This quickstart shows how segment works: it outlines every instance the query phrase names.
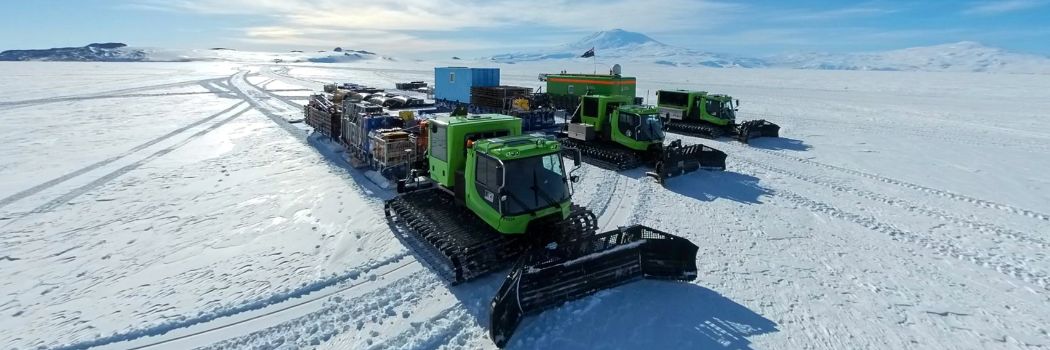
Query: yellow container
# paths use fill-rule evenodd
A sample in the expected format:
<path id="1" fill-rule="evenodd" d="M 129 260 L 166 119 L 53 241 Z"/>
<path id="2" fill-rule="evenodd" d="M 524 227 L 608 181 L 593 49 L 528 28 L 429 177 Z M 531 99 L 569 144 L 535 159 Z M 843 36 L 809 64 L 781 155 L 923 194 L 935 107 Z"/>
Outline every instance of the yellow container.
<path id="1" fill-rule="evenodd" d="M 399 117 L 405 121 L 410 121 L 414 119 L 414 112 L 412 111 L 400 111 L 399 113 Z"/>

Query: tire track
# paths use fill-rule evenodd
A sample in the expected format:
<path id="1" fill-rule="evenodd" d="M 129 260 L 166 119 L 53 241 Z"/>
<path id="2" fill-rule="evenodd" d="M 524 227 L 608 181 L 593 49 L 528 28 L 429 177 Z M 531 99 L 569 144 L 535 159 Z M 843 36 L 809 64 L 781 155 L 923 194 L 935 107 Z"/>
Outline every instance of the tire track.
<path id="1" fill-rule="evenodd" d="M 240 101 L 224 110 L 180 128 L 172 131 L 164 135 L 139 145 L 121 154 L 95 163 L 32 187 L 4 198 L 0 199 L 0 208 L 4 207 L 27 197 L 38 193 L 73 178 L 124 158 L 130 155 L 161 142 L 195 127 L 215 119 L 235 109 L 246 102 Z"/>
<path id="2" fill-rule="evenodd" d="M 444 345 L 451 345 L 451 341 L 473 325 L 474 318 L 462 308 L 465 306 L 461 303 L 457 303 L 418 325 L 419 326 L 398 334 L 394 337 L 388 339 L 382 343 L 372 345 L 367 348 L 373 350 L 399 348 L 404 348 L 407 343 L 423 349 L 436 349 Z"/>
<path id="3" fill-rule="evenodd" d="M 269 74 L 278 77 L 288 79 L 299 82 L 300 83 L 291 83 L 294 85 L 299 85 L 305 87 L 314 88 L 316 84 L 328 84 L 325 82 L 319 81 L 311 79 L 302 78 L 298 78 L 290 75 L 288 73 L 289 70 L 285 67 L 279 68 L 280 72 L 276 71 L 270 66 L 265 66 L 261 68 L 263 69 L 263 74 Z"/>
<path id="4" fill-rule="evenodd" d="M 163 324 L 145 328 L 128 330 L 105 337 L 62 345 L 54 348 L 56 350 L 64 350 L 83 349 L 137 340 L 143 338 L 163 335 L 171 331 L 209 322 L 219 319 L 265 308 L 269 306 L 297 298 L 305 299 L 288 306 L 240 320 L 214 326 L 189 334 L 135 346 L 128 349 L 139 349 L 148 348 L 194 337 L 235 326 L 244 323 L 302 307 L 343 292 L 351 290 L 371 282 L 372 278 L 317 295 L 311 294 L 347 281 L 353 280 L 390 265 L 390 269 L 374 275 L 377 277 L 389 275 L 407 267 L 416 261 L 410 260 L 396 265 L 392 265 L 409 255 L 405 252 L 384 260 L 373 263 L 361 270 L 355 270 L 323 279 L 295 289 L 216 311 L 201 313 L 196 316 L 183 318 L 171 317 Z M 405 291 L 398 293 L 384 293 L 390 287 L 383 287 L 374 292 L 379 296 L 389 295 L 393 298 L 412 294 Z M 422 283 L 423 279 L 406 277 L 405 279 Z"/>
<path id="5" fill-rule="evenodd" d="M 1045 273 L 1029 270 L 1024 263 L 1015 261 L 1011 257 L 978 251 L 969 251 L 945 242 L 938 241 L 879 221 L 872 217 L 860 215 L 843 210 L 832 205 L 811 199 L 786 190 L 776 190 L 772 192 L 776 198 L 782 198 L 816 213 L 823 213 L 842 220 L 847 221 L 873 231 L 887 234 L 892 240 L 918 245 L 931 250 L 938 255 L 955 258 L 959 260 L 971 262 L 976 265 L 992 269 L 1002 274 L 1039 286 L 1045 291 L 1050 291 L 1050 280 Z"/>
<path id="6" fill-rule="evenodd" d="M 184 140 L 180 142 L 156 152 L 142 159 L 107 174 L 89 183 L 75 189 L 38 207 L 26 214 L 40 213 L 50 211 L 66 203 L 131 171 L 136 169 L 149 162 L 157 158 L 167 154 L 183 146 L 241 116 L 252 108 L 246 108 L 238 112 L 209 126 L 206 128 L 191 135 Z"/>
<path id="7" fill-rule="evenodd" d="M 614 173 L 616 178 L 615 182 L 611 190 L 609 190 L 609 197 L 602 208 L 600 213 L 596 214 L 598 221 L 599 231 L 603 232 L 608 230 L 608 226 L 619 213 L 623 205 L 623 202 L 625 195 L 617 195 L 624 186 L 621 182 L 627 177 Z M 609 213 L 610 206 L 613 210 Z"/>
<path id="8" fill-rule="evenodd" d="M 836 192 L 847 193 L 869 200 L 904 209 L 909 212 L 919 214 L 951 223 L 967 228 L 976 230 L 987 235 L 1003 239 L 1013 240 L 1027 245 L 1036 246 L 1043 250 L 1050 249 L 1050 243 L 1040 237 L 1001 226 L 958 217 L 938 209 L 915 203 L 899 198 L 891 197 L 868 191 L 862 190 L 841 184 L 823 180 L 818 178 L 763 164 L 743 158 L 734 159 L 753 169 L 761 169 L 832 189 Z"/>
<path id="9" fill-rule="evenodd" d="M 245 78 L 245 82 L 252 87 L 271 97 L 281 101 L 289 105 L 300 109 L 304 107 L 303 104 L 297 103 L 290 98 L 282 95 L 276 94 L 257 85 L 252 83 Z"/>
<path id="10" fill-rule="evenodd" d="M 250 92 L 234 84 L 233 80 L 235 77 L 250 87 L 254 88 L 258 93 L 267 94 L 267 92 L 257 88 L 246 79 L 247 71 L 241 71 L 228 79 L 227 84 L 233 88 L 232 91 L 246 101 L 257 110 L 295 138 L 295 139 L 304 144 L 309 145 L 307 138 L 308 134 L 305 130 L 299 129 L 294 126 L 282 117 L 276 114 L 267 106 L 251 96 Z M 278 99 L 291 106 L 301 109 L 303 106 L 290 101 Z M 267 95 L 275 96 L 272 93 Z"/>
<path id="11" fill-rule="evenodd" d="M 924 140 L 938 140 L 959 145 L 972 145 L 975 138 L 982 139 L 981 144 L 1015 150 L 1030 151 L 1034 149 L 1045 150 L 1050 150 L 1045 140 L 1034 140 L 1040 137 L 1026 136 L 1014 137 L 1010 142 L 1001 142 L 996 140 L 1000 137 L 990 137 L 986 134 L 972 133 L 968 135 L 957 133 L 939 132 L 935 133 L 924 131 L 935 127 L 921 128 L 889 128 L 873 123 L 862 123 L 823 119 L 801 116 L 787 116 L 769 113 L 747 112 L 741 112 L 740 117 L 752 116 L 751 119 L 783 120 L 792 120 L 796 125 L 816 126 L 820 128 L 850 132 L 862 131 L 866 134 L 886 135 L 890 136 L 907 135 L 918 137 Z M 945 130 L 941 128 L 936 130 Z M 1026 139 L 1018 139 L 1022 137 Z"/>
<path id="12" fill-rule="evenodd" d="M 194 80 L 154 85 L 132 88 L 114 90 L 84 95 L 61 96 L 36 99 L 13 101 L 0 102 L 0 110 L 4 110 L 21 107 L 43 104 L 62 102 L 85 99 L 100 98 L 100 96 L 105 96 L 110 97 L 124 94 L 144 91 L 178 87 L 189 85 L 205 83 L 211 81 L 223 80 L 225 78 L 209 78 L 211 79 Z"/>
<path id="13" fill-rule="evenodd" d="M 828 169 L 885 183 L 945 198 L 968 203 L 981 207 L 999 210 L 1013 214 L 1050 222 L 1050 214 L 1046 214 L 1009 205 L 986 200 L 920 185 L 875 174 L 828 164 L 823 163 L 774 151 L 737 145 L 730 143 L 722 143 L 738 149 L 759 152 L 817 167 Z"/>

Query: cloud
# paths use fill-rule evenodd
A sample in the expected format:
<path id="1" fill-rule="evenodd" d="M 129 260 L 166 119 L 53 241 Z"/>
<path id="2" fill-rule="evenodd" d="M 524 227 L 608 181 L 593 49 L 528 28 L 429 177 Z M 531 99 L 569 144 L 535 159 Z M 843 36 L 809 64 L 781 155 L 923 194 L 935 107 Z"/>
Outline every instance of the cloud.
<path id="1" fill-rule="evenodd" d="M 654 31 L 677 28 L 713 28 L 732 19 L 732 15 L 743 12 L 746 6 L 709 0 L 666 0 L 657 5 L 647 2 L 624 0 L 537 0 L 531 1 L 509 0 L 393 0 L 387 1 L 277 0 L 135 0 L 134 4 L 143 9 L 174 11 L 216 16 L 251 16 L 262 25 L 242 28 L 243 41 L 262 44 L 329 46 L 336 44 L 347 45 L 367 45 L 392 52 L 419 52 L 500 46 L 499 42 L 486 38 L 501 30 L 534 27 L 552 28 L 565 31 L 574 31 L 619 28 L 640 31 Z M 477 35 L 455 43 L 430 38 L 449 31 Z M 697 20 L 696 13 L 705 13 L 704 21 Z M 522 35 L 513 35 L 513 40 L 521 40 Z"/>
<path id="2" fill-rule="evenodd" d="M 974 3 L 968 8 L 963 10 L 963 14 L 972 15 L 994 15 L 1031 9 L 1041 7 L 1047 5 L 1049 1 L 1043 0 L 1003 0 L 1001 1 L 990 1 Z"/>
<path id="3" fill-rule="evenodd" d="M 867 5 L 850 7 L 826 10 L 786 11 L 778 14 L 776 13 L 772 14 L 774 20 L 783 21 L 796 21 L 801 22 L 838 20 L 854 18 L 869 17 L 890 14 L 898 12 L 896 9 L 888 9 Z"/>

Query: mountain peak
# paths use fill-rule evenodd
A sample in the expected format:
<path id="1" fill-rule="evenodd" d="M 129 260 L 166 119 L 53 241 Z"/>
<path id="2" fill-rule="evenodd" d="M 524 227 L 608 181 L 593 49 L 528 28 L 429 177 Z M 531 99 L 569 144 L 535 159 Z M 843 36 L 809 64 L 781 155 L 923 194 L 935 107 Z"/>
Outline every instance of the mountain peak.
<path id="1" fill-rule="evenodd" d="M 591 48 L 600 49 L 611 49 L 649 44 L 662 46 L 663 44 L 642 33 L 632 32 L 617 28 L 596 32 L 585 37 L 578 41 L 568 45 L 570 47 L 576 49 L 587 49 Z"/>

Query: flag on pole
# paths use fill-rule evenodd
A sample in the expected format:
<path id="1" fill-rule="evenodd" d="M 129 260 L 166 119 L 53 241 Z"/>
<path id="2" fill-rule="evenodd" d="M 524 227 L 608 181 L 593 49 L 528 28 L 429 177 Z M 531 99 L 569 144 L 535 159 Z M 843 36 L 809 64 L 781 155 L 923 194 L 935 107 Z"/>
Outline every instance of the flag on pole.
<path id="1" fill-rule="evenodd" d="M 592 48 L 584 53 L 579 57 L 583 58 L 595 57 L 594 47 L 592 47 Z"/>

